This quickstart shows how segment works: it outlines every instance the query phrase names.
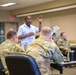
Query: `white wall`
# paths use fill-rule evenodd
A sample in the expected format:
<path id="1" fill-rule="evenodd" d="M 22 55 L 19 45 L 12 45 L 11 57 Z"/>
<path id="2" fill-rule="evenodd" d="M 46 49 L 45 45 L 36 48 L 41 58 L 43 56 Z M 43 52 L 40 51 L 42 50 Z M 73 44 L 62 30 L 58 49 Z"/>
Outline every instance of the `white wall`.
<path id="1" fill-rule="evenodd" d="M 0 22 L 5 22 L 10 21 L 8 22 L 12 21 L 10 19 L 11 14 L 10 16 L 10 11 L 2 10 L 0 10 Z M 14 21 L 18 21 L 18 17 L 17 19 L 16 17 Z"/>

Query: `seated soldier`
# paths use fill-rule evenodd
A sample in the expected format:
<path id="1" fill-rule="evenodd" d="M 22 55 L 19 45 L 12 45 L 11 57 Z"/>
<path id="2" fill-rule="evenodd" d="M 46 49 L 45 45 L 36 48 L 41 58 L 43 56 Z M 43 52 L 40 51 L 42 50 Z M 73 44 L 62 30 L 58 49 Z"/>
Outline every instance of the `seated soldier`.
<path id="1" fill-rule="evenodd" d="M 41 72 L 41 75 L 50 75 L 50 65 L 51 61 L 49 60 L 52 60 L 56 63 L 61 63 L 63 60 L 63 56 L 59 50 L 56 44 L 51 40 L 50 41 L 50 36 L 52 32 L 51 31 L 50 27 L 43 27 L 40 33 L 39 38 L 35 39 L 35 41 L 31 43 L 26 51 L 26 53 L 30 55 L 35 58 L 36 61 L 38 65 Z"/>
<path id="2" fill-rule="evenodd" d="M 62 32 L 60 36 L 60 38 L 57 42 L 58 47 L 59 47 L 62 52 L 63 55 L 66 56 L 67 56 L 68 52 L 72 49 L 70 49 L 70 45 L 66 37 L 66 36 L 65 32 Z"/>
<path id="3" fill-rule="evenodd" d="M 7 69 L 5 61 L 5 58 L 4 57 L 10 53 L 20 52 L 23 53 L 26 51 L 24 50 L 20 47 L 18 47 L 20 46 L 16 44 L 18 41 L 18 37 L 16 32 L 14 31 L 9 31 L 7 34 L 7 40 L 3 42 L 0 46 L 0 59 L 1 59 L 5 69 Z"/>

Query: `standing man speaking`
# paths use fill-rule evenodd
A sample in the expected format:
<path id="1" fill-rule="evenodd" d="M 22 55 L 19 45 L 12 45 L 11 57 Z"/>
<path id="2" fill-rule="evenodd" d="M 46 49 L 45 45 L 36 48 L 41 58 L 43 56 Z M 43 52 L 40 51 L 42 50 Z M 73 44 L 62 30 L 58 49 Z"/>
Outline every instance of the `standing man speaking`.
<path id="1" fill-rule="evenodd" d="M 27 43 L 28 46 L 30 43 L 34 41 L 35 37 L 35 33 L 37 33 L 41 31 L 42 25 L 42 16 L 40 16 L 37 18 L 39 22 L 39 28 L 38 28 L 33 25 L 32 24 L 32 20 L 31 16 L 26 16 L 25 19 L 25 23 L 19 27 L 18 32 L 18 38 L 21 39 L 21 44 L 23 44 Z"/>

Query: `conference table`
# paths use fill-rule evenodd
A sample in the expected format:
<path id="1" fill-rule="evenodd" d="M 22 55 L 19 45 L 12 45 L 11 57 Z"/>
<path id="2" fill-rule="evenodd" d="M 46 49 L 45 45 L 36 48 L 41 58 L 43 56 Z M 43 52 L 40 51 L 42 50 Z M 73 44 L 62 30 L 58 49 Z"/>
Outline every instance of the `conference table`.
<path id="1" fill-rule="evenodd" d="M 54 68 L 55 69 L 59 70 L 61 75 L 62 73 L 63 75 L 63 67 L 67 67 L 73 65 L 75 65 L 76 63 L 76 61 L 65 61 L 59 64 L 52 62 L 51 62 L 50 66 Z"/>
<path id="2" fill-rule="evenodd" d="M 68 62 L 63 62 L 59 64 L 62 66 L 62 67 L 72 65 L 76 64 L 76 61 L 66 61 Z"/>
<path id="3" fill-rule="evenodd" d="M 71 44 L 71 50 L 75 51 L 74 61 L 65 61 L 59 64 L 52 62 L 51 62 L 50 66 L 60 71 L 60 74 L 63 74 L 63 67 L 66 67 L 71 65 L 75 65 L 76 63 L 76 44 Z"/>

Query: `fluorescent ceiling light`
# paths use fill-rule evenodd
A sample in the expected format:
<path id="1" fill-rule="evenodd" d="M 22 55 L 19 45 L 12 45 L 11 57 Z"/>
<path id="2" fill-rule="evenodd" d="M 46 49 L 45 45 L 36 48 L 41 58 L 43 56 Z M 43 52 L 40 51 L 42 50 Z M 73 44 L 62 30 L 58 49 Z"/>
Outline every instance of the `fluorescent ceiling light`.
<path id="1" fill-rule="evenodd" d="M 0 5 L 1 6 L 6 7 L 11 6 L 17 4 L 15 3 L 8 3 Z"/>
<path id="2" fill-rule="evenodd" d="M 46 10 L 36 12 L 30 13 L 19 15 L 16 16 L 19 17 L 30 15 L 34 15 L 46 13 L 59 11 L 64 10 L 75 8 L 76 8 L 76 5 L 70 5 L 72 6 L 68 6 L 57 8 Z"/>

